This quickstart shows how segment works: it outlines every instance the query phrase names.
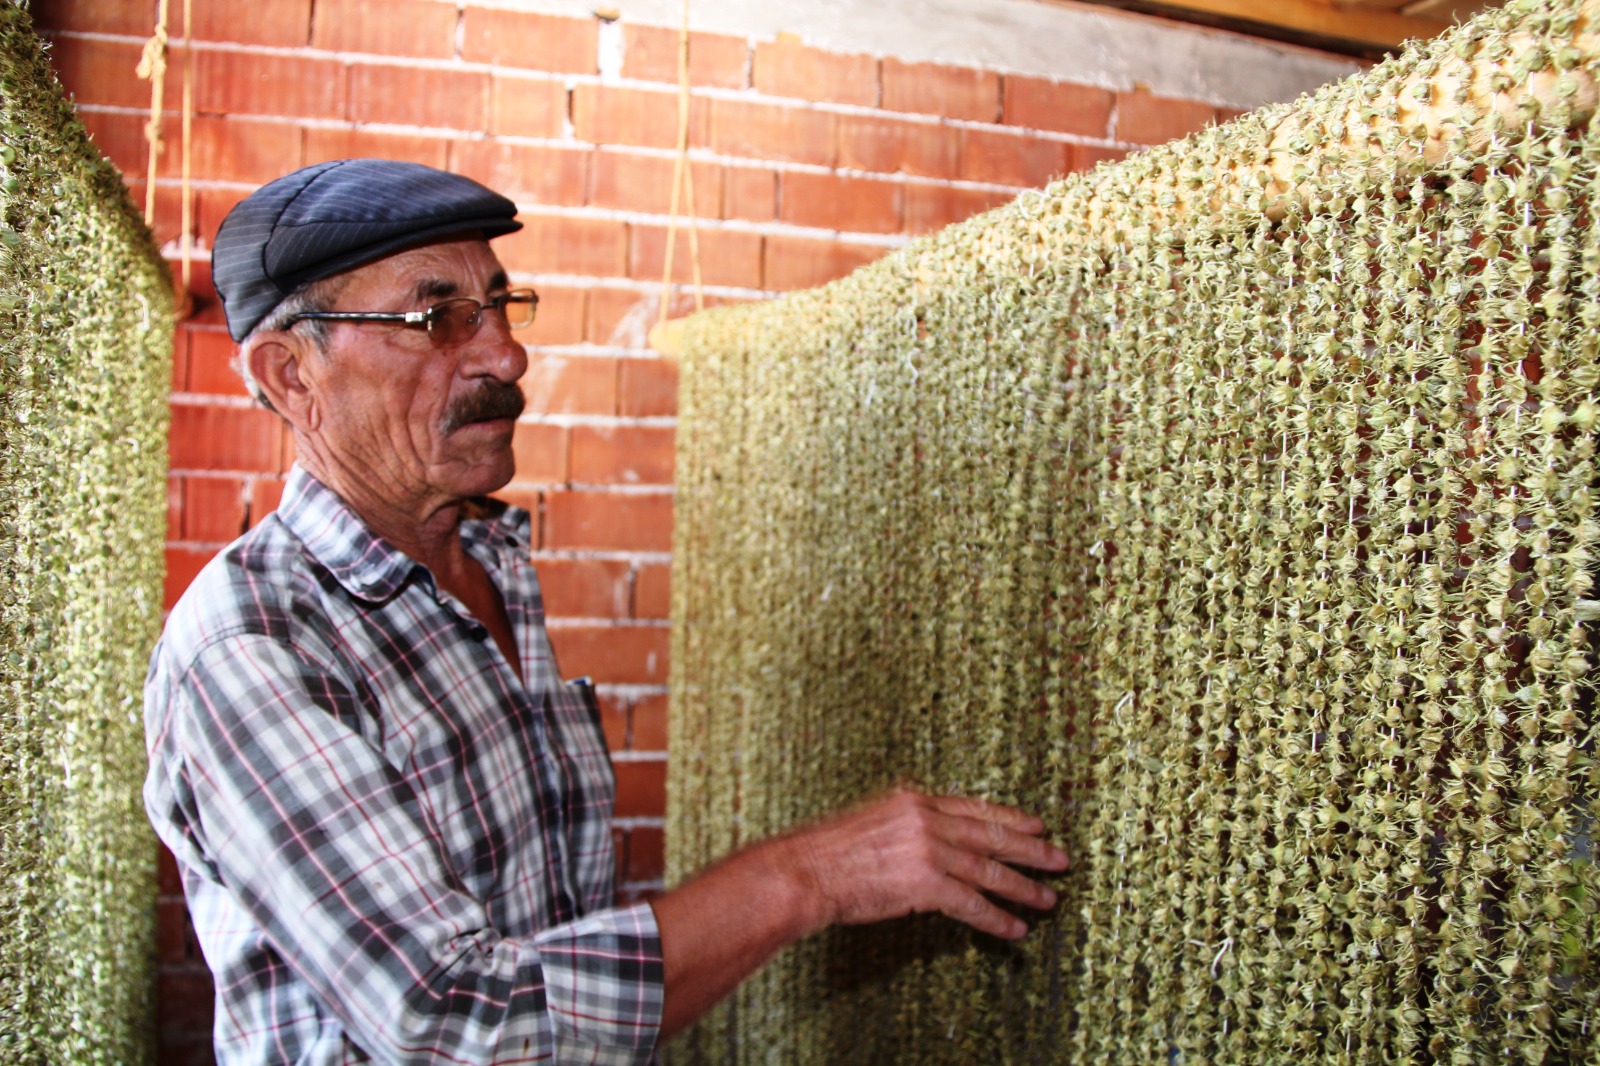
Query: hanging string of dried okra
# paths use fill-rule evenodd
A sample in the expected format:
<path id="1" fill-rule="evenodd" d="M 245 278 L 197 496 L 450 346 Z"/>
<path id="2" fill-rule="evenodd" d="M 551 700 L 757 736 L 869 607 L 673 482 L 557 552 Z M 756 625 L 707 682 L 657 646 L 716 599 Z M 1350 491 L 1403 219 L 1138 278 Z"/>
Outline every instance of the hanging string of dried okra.
<path id="1" fill-rule="evenodd" d="M 1573 1062 L 1600 1058 L 1600 878 L 1592 857 L 1600 794 L 1596 742 L 1596 432 L 1600 427 L 1600 136 L 1592 128 L 1600 80 L 1600 3 L 1514 1 L 1356 78 L 1061 183 L 918 243 L 826 288 L 689 321 L 680 443 L 669 845 L 674 879 L 747 841 L 909 779 L 1036 809 L 1075 856 L 1058 908 L 1020 946 L 999 945 L 938 918 L 835 931 L 789 950 L 673 1052 L 678 1063 Z"/>

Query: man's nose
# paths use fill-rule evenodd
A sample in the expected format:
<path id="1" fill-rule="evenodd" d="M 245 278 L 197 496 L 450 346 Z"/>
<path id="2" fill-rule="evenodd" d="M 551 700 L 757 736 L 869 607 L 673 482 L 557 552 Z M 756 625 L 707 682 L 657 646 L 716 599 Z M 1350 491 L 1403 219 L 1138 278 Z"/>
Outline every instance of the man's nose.
<path id="1" fill-rule="evenodd" d="M 485 374 L 506 382 L 514 382 L 524 375 L 528 365 L 526 348 L 515 338 L 503 314 L 491 308 L 484 308 L 477 331 L 464 347 L 461 357 L 462 373 L 466 375 Z"/>

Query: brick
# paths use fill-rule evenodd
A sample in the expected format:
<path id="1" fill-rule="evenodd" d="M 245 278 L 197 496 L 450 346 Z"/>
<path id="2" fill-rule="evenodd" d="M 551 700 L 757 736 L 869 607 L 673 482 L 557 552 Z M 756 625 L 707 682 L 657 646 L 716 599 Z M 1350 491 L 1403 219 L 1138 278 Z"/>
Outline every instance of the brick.
<path id="1" fill-rule="evenodd" d="M 617 360 L 607 357 L 545 355 L 535 353 L 521 383 L 530 410 L 539 414 L 566 414 L 613 415 L 617 409 L 618 381 Z"/>
<path id="2" fill-rule="evenodd" d="M 616 220 L 536 215 L 523 217 L 524 229 L 496 240 L 495 248 L 503 263 L 513 272 L 613 277 L 626 275 L 628 244 L 628 225 Z"/>
<path id="3" fill-rule="evenodd" d="M 616 894 L 616 901 L 618 906 L 629 906 L 636 903 L 653 901 L 661 894 L 661 890 L 658 886 L 644 885 L 623 885 Z"/>
<path id="4" fill-rule="evenodd" d="M 670 616 L 671 589 L 670 578 L 670 566 L 666 564 L 642 564 L 635 575 L 633 593 L 632 615 L 644 619 L 664 619 Z"/>
<path id="5" fill-rule="evenodd" d="M 347 73 L 343 62 L 331 59 L 226 50 L 197 50 L 195 58 L 195 105 L 198 112 L 304 118 L 338 119 L 347 117 Z"/>
<path id="6" fill-rule="evenodd" d="M 734 156 L 751 157 L 766 161 L 784 161 L 832 167 L 836 157 L 836 127 L 845 117 L 803 106 L 792 106 L 720 98 L 710 102 L 709 123 L 709 142 L 715 150 Z"/>
<path id="7" fill-rule="evenodd" d="M 1072 170 L 1072 146 L 1066 143 L 1006 132 L 974 129 L 963 129 L 960 177 L 969 180 L 1016 186 L 1040 186 Z"/>
<path id="8" fill-rule="evenodd" d="M 603 150 L 595 153 L 588 202 L 592 206 L 635 212 L 666 214 L 671 212 L 676 159 Z M 723 166 L 707 162 L 692 162 L 686 175 L 693 183 L 693 200 L 691 204 L 688 179 L 678 194 L 678 214 L 712 218 L 720 216 Z"/>
<path id="9" fill-rule="evenodd" d="M 542 492 L 532 488 L 521 488 L 511 484 L 491 494 L 494 498 L 528 512 L 531 517 L 532 546 L 535 551 L 542 549 Z"/>
<path id="10" fill-rule="evenodd" d="M 170 610 L 209 560 L 218 552 L 215 548 L 171 547 L 165 547 L 164 610 Z"/>
<path id="11" fill-rule="evenodd" d="M 209 1030 L 214 1012 L 214 993 L 211 975 L 203 964 L 198 966 L 160 967 L 157 974 L 155 991 L 158 1025 L 164 1037 L 167 1032 L 188 1033 Z"/>
<path id="12" fill-rule="evenodd" d="M 574 485 L 613 484 L 637 485 L 642 484 L 672 485 L 675 456 L 675 430 L 671 427 L 627 425 L 607 426 L 579 425 L 572 427 L 570 449 L 570 478 Z"/>
<path id="13" fill-rule="evenodd" d="M 629 565 L 624 561 L 582 558 L 541 558 L 536 564 L 546 612 L 548 616 L 571 618 L 623 618 L 628 616 L 630 596 Z"/>
<path id="14" fill-rule="evenodd" d="M 1102 163 L 1114 163 L 1119 162 L 1130 154 L 1127 150 L 1103 146 L 1078 144 L 1073 146 L 1073 170 L 1078 171 L 1092 170 Z"/>
<path id="15" fill-rule="evenodd" d="M 40 31 L 59 30 L 148 37 L 154 28 L 157 5 L 155 0 L 32 0 L 27 9 L 35 28 Z"/>
<path id="16" fill-rule="evenodd" d="M 171 244 L 173 253 L 179 253 L 183 218 L 181 190 L 176 182 L 162 181 L 157 187 L 154 215 L 146 219 L 157 247 Z M 206 198 L 206 190 L 191 188 L 192 202 L 190 223 L 196 250 L 210 241 L 202 222 L 202 203 Z M 141 214 L 145 211 L 147 182 L 124 176 L 124 182 L 134 205 Z M 175 288 L 181 286 L 181 254 L 174 254 L 171 259 Z M 203 269 L 206 260 L 191 260 L 191 271 Z M 175 384 L 181 382 L 182 377 L 174 377 Z M 180 313 L 180 321 L 186 320 Z"/>
<path id="17" fill-rule="evenodd" d="M 724 35 L 690 31 L 688 66 L 691 85 L 733 89 L 748 88 L 749 46 L 745 39 Z M 621 73 L 627 78 L 678 83 L 679 30 L 670 28 L 628 24 L 623 26 L 624 54 Z"/>
<path id="18" fill-rule="evenodd" d="M 197 260 L 193 264 L 189 290 L 191 305 L 189 318 L 184 322 L 185 327 L 206 326 L 225 328 L 225 321 L 220 301 L 217 296 L 211 279 L 208 260 Z M 175 277 L 181 274 L 180 257 L 172 256 L 166 260 Z M 208 232 L 202 230 L 202 237 Z"/>
<path id="19" fill-rule="evenodd" d="M 185 330 L 182 339 L 186 341 L 187 352 L 185 390 L 189 392 L 210 395 L 243 396 L 249 395 L 242 379 L 231 364 L 237 347 L 225 331 L 211 327 L 193 327 Z"/>
<path id="20" fill-rule="evenodd" d="M 784 36 L 774 41 L 757 43 L 752 64 L 752 86 L 759 91 L 774 96 L 876 107 L 879 99 L 878 60 L 870 55 L 827 52 L 807 46 L 792 38 Z"/>
<path id="21" fill-rule="evenodd" d="M 310 41 L 312 0 L 252 0 L 248 3 L 221 4 L 217 3 L 199 3 L 192 5 L 194 37 L 197 41 L 221 41 L 259 46 L 302 47 Z M 180 8 L 169 3 L 170 17 L 181 20 Z"/>
<path id="22" fill-rule="evenodd" d="M 562 136 L 567 118 L 568 91 L 560 81 L 494 75 L 491 81 L 490 117 L 488 131 L 494 135 L 545 138 L 556 138 Z"/>
<path id="23" fill-rule="evenodd" d="M 274 512 L 280 504 L 285 485 L 285 478 L 271 476 L 259 476 L 252 479 L 249 489 L 249 506 L 248 521 L 252 527 Z"/>
<path id="24" fill-rule="evenodd" d="M 170 391 L 174 393 L 185 391 L 189 372 L 188 367 L 187 339 L 181 329 L 175 334 L 171 357 L 171 370 L 169 382 Z"/>
<path id="25" fill-rule="evenodd" d="M 182 538 L 187 541 L 228 543 L 242 534 L 247 526 L 245 480 L 239 477 L 193 477 L 184 479 Z"/>
<path id="26" fill-rule="evenodd" d="M 545 499 L 545 547 L 554 550 L 582 549 L 624 551 L 670 551 L 672 527 L 672 496 L 668 493 L 624 493 L 602 490 L 552 491 Z"/>
<path id="27" fill-rule="evenodd" d="M 586 84 L 575 87 L 572 96 L 572 118 L 575 136 L 580 140 L 599 144 L 676 149 L 678 143 L 679 101 L 677 92 L 601 85 Z M 702 146 L 707 139 L 709 105 L 705 99 L 691 99 L 688 136 L 690 146 Z"/>
<path id="28" fill-rule="evenodd" d="M 155 901 L 155 958 L 167 964 L 183 964 L 187 962 L 203 962 L 193 928 L 189 923 L 189 908 L 184 907 L 184 898 L 179 897 Z"/>
<path id="29" fill-rule="evenodd" d="M 631 761 L 616 763 L 617 779 L 617 794 L 615 811 L 616 817 L 659 817 L 665 814 L 667 764 L 665 760 Z M 631 858 L 634 842 L 630 839 L 630 875 L 635 865 Z M 633 836 L 641 831 L 635 827 Z"/>
<path id="30" fill-rule="evenodd" d="M 586 335 L 591 343 L 612 347 L 644 348 L 647 344 L 648 331 L 659 318 L 660 291 L 641 292 L 634 289 L 602 289 L 591 290 Z"/>
<path id="31" fill-rule="evenodd" d="M 619 388 L 619 413 L 625 417 L 649 417 L 674 416 L 677 412 L 679 369 L 677 363 L 661 358 L 623 359 L 620 364 Z"/>
<path id="32" fill-rule="evenodd" d="M 850 232 L 893 233 L 901 228 L 902 187 L 899 183 L 832 173 L 789 171 L 781 176 L 779 190 L 780 220 L 794 224 Z"/>
<path id="33" fill-rule="evenodd" d="M 940 185 L 918 185 L 907 185 L 905 192 L 904 228 L 907 233 L 918 234 L 933 231 L 961 221 L 1014 199 L 1014 193 Z"/>
<path id="34" fill-rule="evenodd" d="M 559 73 L 593 74 L 598 72 L 598 22 L 594 19 L 580 19 L 498 9 L 467 7 L 463 15 L 463 58 L 468 61 L 508 67 L 520 67 Z"/>
<path id="35" fill-rule="evenodd" d="M 596 697 L 602 729 L 608 750 L 614 752 L 626 750 L 627 744 L 629 709 L 628 702 L 610 694 L 597 692 Z M 625 850 L 619 848 L 618 853 L 620 863 Z M 614 830 L 614 834 L 623 833 L 623 830 Z"/>
<path id="36" fill-rule="evenodd" d="M 189 909 L 181 895 L 155 899 L 155 958 L 159 964 L 175 967 L 205 961 L 200 954 L 200 947 L 189 919 Z"/>
<path id="37" fill-rule="evenodd" d="M 960 129 L 946 125 L 861 115 L 840 115 L 838 122 L 838 167 L 885 173 L 901 173 L 947 179 L 957 177 L 960 167 Z"/>
<path id="38" fill-rule="evenodd" d="M 913 112 L 969 121 L 994 122 L 1000 115 L 1001 79 L 997 73 L 974 68 L 932 63 L 914 63 L 886 57 L 882 62 L 882 107 L 887 110 Z"/>
<path id="39" fill-rule="evenodd" d="M 695 238 L 702 283 L 707 285 L 754 286 L 759 283 L 762 259 L 762 235 L 750 231 L 700 229 Z M 660 281 L 666 268 L 667 226 L 630 225 L 629 274 L 635 278 Z M 680 225 L 676 232 L 672 268 L 672 280 L 686 284 L 694 280 L 694 249 L 687 227 Z"/>
<path id="40" fill-rule="evenodd" d="M 721 214 L 723 218 L 753 221 L 771 221 L 777 217 L 777 172 L 774 168 L 749 166 L 731 166 L 724 168 L 723 183 L 723 201 Z"/>
<path id="41" fill-rule="evenodd" d="M 566 427 L 541 423 L 519 422 L 514 429 L 513 449 L 516 471 L 513 477 L 513 483 L 532 484 L 558 484 L 566 481 L 568 444 Z"/>
<path id="42" fill-rule="evenodd" d="M 1107 137 L 1115 94 L 1108 90 L 1072 82 L 1008 74 L 1003 81 L 1003 119 L 1004 124 L 1096 137 Z"/>
<path id="43" fill-rule="evenodd" d="M 1143 91 L 1117 93 L 1116 102 L 1115 135 L 1118 140 L 1143 145 L 1157 145 L 1189 135 L 1217 121 L 1216 107 L 1198 101 L 1159 96 Z"/>
<path id="44" fill-rule="evenodd" d="M 583 289 L 544 284 L 538 291 L 540 297 L 535 321 L 532 327 L 517 333 L 518 340 L 531 345 L 569 345 L 581 343 L 584 336 L 587 293 Z M 527 388 L 527 378 L 525 374 L 522 385 Z"/>
<path id="45" fill-rule="evenodd" d="M 399 134 L 357 127 L 329 128 L 313 127 L 304 129 L 303 164 L 308 165 L 341 159 L 358 158 L 378 158 L 419 163 L 441 169 L 449 168 L 449 154 L 452 143 L 448 138 Z"/>
<path id="46" fill-rule="evenodd" d="M 136 77 L 135 71 L 142 53 L 142 43 L 79 38 L 56 38 L 50 52 L 50 63 L 63 87 L 78 105 L 97 105 L 148 109 L 151 101 L 151 84 Z M 168 99 L 175 99 L 172 82 L 168 81 Z"/>
<path id="47" fill-rule="evenodd" d="M 184 483 L 188 479 L 169 475 L 166 482 L 166 509 L 165 520 L 166 526 L 165 535 L 167 540 L 182 540 Z"/>
<path id="48" fill-rule="evenodd" d="M 588 181 L 590 150 L 521 145 L 489 140 L 458 140 L 450 146 L 450 169 L 470 177 L 519 202 L 569 206 L 582 205 Z"/>
<path id="49" fill-rule="evenodd" d="M 160 895 L 183 895 L 182 879 L 177 862 L 165 845 L 156 841 L 157 859 L 157 890 Z"/>
<path id="50" fill-rule="evenodd" d="M 445 59 L 455 56 L 458 15 L 456 9 L 430 0 L 315 0 L 311 46 L 325 51 L 367 53 L 385 56 Z"/>
<path id="51" fill-rule="evenodd" d="M 162 1029 L 159 1034 L 156 1060 L 164 1066 L 215 1066 L 216 1062 L 211 1034 L 209 1030 L 202 1032 L 176 1032 Z"/>
<path id="52" fill-rule="evenodd" d="M 135 178 L 143 177 L 146 173 L 148 144 L 144 134 L 145 117 L 128 113 L 100 112 L 81 109 L 76 113 L 97 149 L 125 175 Z M 142 189 L 137 202 L 143 204 Z"/>
<path id="53" fill-rule="evenodd" d="M 888 248 L 850 244 L 834 241 L 784 236 L 774 236 L 767 239 L 763 278 L 766 289 L 777 291 L 786 291 L 817 286 L 839 278 L 887 253 Z"/>
<path id="54" fill-rule="evenodd" d="M 202 115 L 193 117 L 190 157 L 191 173 L 213 180 L 255 184 L 264 184 L 301 165 L 302 134 L 299 128 L 288 123 L 261 122 Z M 181 179 L 183 159 L 178 127 L 174 124 L 168 128 L 166 149 L 159 159 L 158 174 L 167 179 Z"/>
<path id="55" fill-rule="evenodd" d="M 642 696 L 635 700 L 630 715 L 630 746 L 633 750 L 646 751 L 666 751 L 668 747 L 668 698 L 665 694 Z"/>
<path id="56" fill-rule="evenodd" d="M 278 472 L 284 430 L 281 418 L 263 409 L 173 402 L 169 449 L 169 467 L 174 470 L 239 471 Z"/>
<path id="57" fill-rule="evenodd" d="M 629 831 L 628 857 L 625 877 L 630 881 L 656 881 L 663 877 L 665 868 L 664 855 L 664 831 L 658 827 L 636 826 Z M 634 766 L 650 766 L 654 763 L 633 763 Z M 665 796 L 663 781 L 663 802 Z"/>
<path id="58" fill-rule="evenodd" d="M 589 675 L 597 684 L 665 684 L 668 674 L 670 629 L 666 626 L 621 624 L 603 625 L 578 623 L 552 626 L 548 632 L 564 677 Z"/>
<path id="59" fill-rule="evenodd" d="M 235 187 L 217 188 L 203 187 L 196 190 L 193 205 L 195 233 L 197 240 L 208 246 L 212 244 L 216 233 L 227 213 L 251 191 Z M 220 304 L 215 301 L 214 289 L 210 288 L 209 273 L 206 278 L 207 290 L 212 298 L 211 310 L 216 312 L 215 324 L 222 324 Z M 197 275 L 208 270 L 208 261 L 196 261 L 193 265 L 193 271 Z"/>
<path id="60" fill-rule="evenodd" d="M 356 122 L 378 122 L 471 131 L 475 132 L 486 128 L 489 111 L 489 76 L 482 72 L 402 66 L 361 64 L 353 66 L 350 73 L 350 118 Z"/>

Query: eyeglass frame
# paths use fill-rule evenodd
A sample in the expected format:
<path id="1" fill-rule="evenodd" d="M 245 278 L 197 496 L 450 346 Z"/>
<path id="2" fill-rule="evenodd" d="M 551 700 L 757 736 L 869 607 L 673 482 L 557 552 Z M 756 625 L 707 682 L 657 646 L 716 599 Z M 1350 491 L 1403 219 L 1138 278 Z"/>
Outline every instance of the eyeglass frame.
<path id="1" fill-rule="evenodd" d="M 452 297 L 438 302 L 421 311 L 391 312 L 308 311 L 295 314 L 286 325 L 292 326 L 302 320 L 365 322 L 384 322 L 425 328 L 435 349 L 446 349 L 464 344 L 471 340 L 482 326 L 483 312 L 491 309 L 500 312 L 510 329 L 522 329 L 532 325 L 536 317 L 539 300 L 537 292 L 531 288 L 509 289 L 484 303 L 467 296 Z M 477 319 L 467 334 L 453 344 L 435 339 L 434 324 L 442 318 L 440 309 L 452 304 L 472 303 L 477 309 L 469 314 Z M 530 308 L 527 322 L 519 326 L 512 326 L 506 308 L 512 302 L 528 304 Z"/>

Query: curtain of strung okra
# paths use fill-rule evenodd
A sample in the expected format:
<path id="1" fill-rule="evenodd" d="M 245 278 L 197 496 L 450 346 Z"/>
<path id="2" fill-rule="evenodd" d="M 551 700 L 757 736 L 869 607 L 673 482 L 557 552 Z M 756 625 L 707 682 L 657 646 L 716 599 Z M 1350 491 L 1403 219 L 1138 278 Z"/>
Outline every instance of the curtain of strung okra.
<path id="1" fill-rule="evenodd" d="M 135 1064 L 152 1057 L 156 845 L 139 798 L 145 767 L 140 692 L 148 657 L 160 627 L 172 314 L 171 285 L 165 266 L 114 168 L 95 149 L 55 79 L 21 0 L 0 0 L 0 1063 Z"/>
<path id="2" fill-rule="evenodd" d="M 1588 130 L 1597 60 L 1590 6 L 1511 4 L 1351 81 L 1049 188 L 916 244 L 827 288 L 694 317 L 686 326 L 677 508 L 669 877 L 676 880 L 739 845 L 906 779 L 1037 810 L 1075 858 L 1057 909 L 1015 948 L 927 917 L 829 933 L 788 950 L 675 1048 L 674 1061 L 790 1063 L 1592 1061 L 1600 1054 L 1600 881 L 1591 854 L 1595 810 L 1596 435 L 1600 376 L 1600 138 Z"/>

